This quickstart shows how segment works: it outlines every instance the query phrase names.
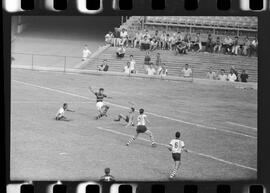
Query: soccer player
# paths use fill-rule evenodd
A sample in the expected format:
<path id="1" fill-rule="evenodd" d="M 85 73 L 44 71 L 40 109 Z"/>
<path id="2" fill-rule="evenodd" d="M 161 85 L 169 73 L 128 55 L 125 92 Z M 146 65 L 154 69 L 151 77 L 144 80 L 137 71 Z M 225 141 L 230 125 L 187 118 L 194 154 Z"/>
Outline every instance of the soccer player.
<path id="1" fill-rule="evenodd" d="M 65 103 L 64 102 L 63 107 L 60 108 L 57 112 L 55 119 L 58 120 L 69 121 L 69 119 L 67 119 L 64 115 L 65 111 L 76 112 L 74 110 L 68 109 L 68 105 L 69 104 Z"/>
<path id="2" fill-rule="evenodd" d="M 105 175 L 100 178 L 100 181 L 106 182 L 115 181 L 115 178 L 111 175 L 110 174 L 110 168 L 105 168 L 104 173 L 105 171 Z"/>
<path id="3" fill-rule="evenodd" d="M 140 109 L 139 112 L 140 115 L 138 116 L 137 121 L 138 121 L 137 125 L 136 134 L 130 139 L 126 145 L 129 146 L 131 142 L 135 141 L 135 140 L 138 136 L 140 133 L 144 133 L 148 135 L 149 136 L 153 147 L 157 146 L 156 145 L 156 142 L 154 140 L 153 135 L 151 131 L 147 129 L 146 124 L 146 122 L 150 123 L 150 122 L 147 118 L 147 117 L 144 113 L 144 109 Z"/>
<path id="4" fill-rule="evenodd" d="M 114 119 L 114 121 L 120 121 L 122 119 L 128 124 L 124 127 L 128 128 L 130 125 L 134 126 L 135 110 L 133 102 L 132 104 L 131 102 L 132 106 L 130 108 L 129 115 L 127 115 L 119 114 L 117 119 Z"/>
<path id="5" fill-rule="evenodd" d="M 109 106 L 105 104 L 104 104 L 103 100 L 106 96 L 106 98 L 112 98 L 107 96 L 108 95 L 103 94 L 104 90 L 105 89 L 101 88 L 100 87 L 99 92 L 94 92 L 91 86 L 89 86 L 89 90 L 96 96 L 97 104 L 96 102 L 96 107 L 99 112 L 99 113 L 96 117 L 96 119 L 98 119 L 104 116 L 107 116 L 107 112 L 109 108 Z"/>
<path id="6" fill-rule="evenodd" d="M 181 162 L 181 152 L 183 151 L 188 152 L 184 145 L 184 143 L 181 139 L 180 141 L 180 133 L 178 130 L 175 134 L 175 139 L 171 140 L 171 141 L 168 148 L 172 153 L 172 157 L 174 161 L 174 168 L 170 176 L 171 179 L 175 177 L 176 173 L 180 166 Z"/>

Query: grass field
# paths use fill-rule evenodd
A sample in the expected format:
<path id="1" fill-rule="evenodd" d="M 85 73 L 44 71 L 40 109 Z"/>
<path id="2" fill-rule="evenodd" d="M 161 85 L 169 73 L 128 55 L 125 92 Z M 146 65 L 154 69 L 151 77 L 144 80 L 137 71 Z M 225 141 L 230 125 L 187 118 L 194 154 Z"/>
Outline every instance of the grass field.
<path id="1" fill-rule="evenodd" d="M 102 176 L 105 167 L 110 167 L 112 174 L 119 180 L 167 180 L 173 165 L 171 154 L 165 146 L 173 138 L 176 131 L 181 130 L 182 138 L 190 152 L 182 154 L 182 164 L 175 180 L 220 180 L 257 179 L 257 91 L 240 89 L 232 86 L 202 85 L 189 82 L 178 82 L 135 78 L 69 74 L 12 69 L 11 88 L 11 133 L 10 174 L 12 180 L 95 180 Z M 126 114 L 128 110 L 128 101 L 134 101 L 137 105 L 137 109 L 143 107 L 151 122 L 149 127 L 158 143 L 156 148 L 151 147 L 148 137 L 143 135 L 128 147 L 125 145 L 130 136 L 136 132 L 134 127 L 124 129 L 124 123 L 114 122 L 113 119 L 120 113 Z M 88 90 L 89 84 L 95 89 L 101 87 L 105 88 L 105 93 L 113 98 L 106 100 L 111 106 L 107 117 L 97 120 L 93 120 L 96 114 L 95 97 Z M 73 120 L 69 122 L 55 122 L 54 117 L 58 109 L 64 102 L 69 103 L 70 108 L 75 109 L 75 113 L 67 112 L 66 116 Z"/>

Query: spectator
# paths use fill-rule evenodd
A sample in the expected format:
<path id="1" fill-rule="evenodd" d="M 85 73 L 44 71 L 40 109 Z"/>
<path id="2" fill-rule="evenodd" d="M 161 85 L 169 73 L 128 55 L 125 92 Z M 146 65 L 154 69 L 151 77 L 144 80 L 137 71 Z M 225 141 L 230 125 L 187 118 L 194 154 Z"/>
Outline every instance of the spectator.
<path id="1" fill-rule="evenodd" d="M 166 45 L 165 46 L 166 42 L 166 33 L 164 30 L 160 37 L 160 46 L 159 44 L 160 49 L 164 49 Z"/>
<path id="2" fill-rule="evenodd" d="M 100 181 L 106 182 L 115 181 L 115 178 L 111 175 L 110 174 L 110 168 L 105 168 L 104 173 L 105 171 L 105 175 L 100 178 Z"/>
<path id="3" fill-rule="evenodd" d="M 162 68 L 159 72 L 158 74 L 162 76 L 166 76 L 168 73 L 168 71 L 166 67 L 165 63 L 163 63 Z"/>
<path id="4" fill-rule="evenodd" d="M 117 58 L 123 58 L 125 54 L 125 49 L 123 45 L 121 45 L 120 49 L 119 47 L 116 53 Z"/>
<path id="5" fill-rule="evenodd" d="M 113 35 L 114 37 L 114 43 L 113 41 L 114 46 L 119 46 L 121 42 L 120 31 L 120 29 L 119 28 L 115 28 L 115 31 Z"/>
<path id="6" fill-rule="evenodd" d="M 168 34 L 165 36 L 164 45 L 163 49 L 166 50 L 170 48 L 170 34 Z"/>
<path id="7" fill-rule="evenodd" d="M 219 36 L 217 36 L 214 48 L 213 47 L 214 50 L 212 51 L 217 52 L 217 50 L 219 54 L 221 51 L 222 44 Z"/>
<path id="8" fill-rule="evenodd" d="M 153 38 L 153 40 L 154 38 L 157 44 L 157 49 L 159 47 L 160 43 L 160 38 L 158 30 L 156 30 L 154 35 Z"/>
<path id="9" fill-rule="evenodd" d="M 91 51 L 89 50 L 87 45 L 85 45 L 83 51 L 83 55 L 82 53 L 83 57 L 82 55 L 82 61 L 87 61 L 85 60 L 89 59 L 90 54 L 91 56 Z"/>
<path id="10" fill-rule="evenodd" d="M 137 31 L 135 35 L 135 38 L 133 43 L 133 47 L 136 48 L 137 46 L 138 43 L 140 47 L 140 43 L 142 39 L 142 32 L 138 31 Z"/>
<path id="11" fill-rule="evenodd" d="M 145 39 L 141 40 L 141 50 L 149 50 L 150 48 L 150 40 L 146 37 L 148 36 L 144 36 L 144 38 Z"/>
<path id="12" fill-rule="evenodd" d="M 193 46 L 198 46 L 199 47 L 197 51 L 198 52 L 200 52 L 202 49 L 202 45 L 200 37 L 200 33 L 197 33 L 195 37 L 195 40 Z"/>
<path id="13" fill-rule="evenodd" d="M 149 51 L 147 51 L 144 59 L 144 68 L 146 72 L 147 70 L 148 69 L 150 64 L 151 58 L 149 54 Z"/>
<path id="14" fill-rule="evenodd" d="M 240 76 L 241 82 L 247 82 L 248 77 L 249 77 L 245 70 L 242 70 L 242 72 Z"/>
<path id="15" fill-rule="evenodd" d="M 250 46 L 250 51 L 249 56 L 253 56 L 251 55 L 257 56 L 258 41 L 256 37 L 251 43 Z"/>
<path id="16" fill-rule="evenodd" d="M 206 44 L 206 49 L 205 47 L 206 50 L 204 51 L 208 52 L 213 53 L 213 44 L 212 35 L 210 34 L 208 34 L 208 36 Z"/>
<path id="17" fill-rule="evenodd" d="M 150 63 L 150 66 L 147 70 L 147 74 L 150 75 L 155 75 L 156 73 L 156 71 L 154 67 L 153 63 Z"/>
<path id="18" fill-rule="evenodd" d="M 233 82 L 235 82 L 237 78 L 237 77 L 233 72 L 233 70 L 230 70 L 230 73 L 228 75 L 228 81 Z"/>
<path id="19" fill-rule="evenodd" d="M 125 46 L 127 44 L 128 36 L 127 30 L 124 28 L 123 27 L 120 33 L 121 42 L 120 45 L 124 45 Z"/>
<path id="20" fill-rule="evenodd" d="M 176 41 L 177 41 L 176 33 L 172 33 L 174 34 L 170 37 L 169 38 L 169 50 L 174 50 Z"/>
<path id="21" fill-rule="evenodd" d="M 109 67 L 108 63 L 107 65 L 107 61 L 108 60 L 104 59 L 102 64 L 96 68 L 98 68 L 98 71 L 106 71 L 104 72 L 108 71 Z"/>
<path id="22" fill-rule="evenodd" d="M 150 43 L 150 51 L 153 51 L 157 49 L 158 43 L 156 39 L 154 38 L 153 38 Z"/>
<path id="23" fill-rule="evenodd" d="M 249 54 L 250 52 L 250 45 L 251 43 L 248 37 L 249 36 L 247 36 L 244 41 L 243 50 L 243 55 L 248 56 L 246 55 L 251 55 Z"/>
<path id="24" fill-rule="evenodd" d="M 208 72 L 207 73 L 207 79 L 214 80 L 216 79 L 216 74 L 213 70 L 212 67 L 210 67 Z"/>
<path id="25" fill-rule="evenodd" d="M 233 40 L 228 36 L 227 35 L 224 39 L 223 47 L 225 48 L 225 54 L 231 53 L 232 48 L 233 44 Z"/>
<path id="26" fill-rule="evenodd" d="M 161 64 L 161 57 L 159 51 L 156 56 L 156 66 L 160 66 Z"/>
<path id="27" fill-rule="evenodd" d="M 238 36 L 236 36 L 234 41 L 233 42 L 232 53 L 236 55 L 238 55 L 238 51 L 240 47 L 238 40 Z"/>
<path id="28" fill-rule="evenodd" d="M 130 73 L 136 73 L 135 66 L 136 62 L 133 57 L 133 55 L 130 55 L 130 61 L 129 59 L 130 65 Z"/>
<path id="29" fill-rule="evenodd" d="M 184 78 L 188 78 L 192 76 L 192 71 L 188 64 L 185 64 L 185 66 L 182 70 L 183 76 Z"/>
<path id="30" fill-rule="evenodd" d="M 176 55 L 177 53 L 182 54 L 187 54 L 188 46 L 186 42 L 184 41 L 182 41 L 179 39 L 176 44 Z"/>
<path id="31" fill-rule="evenodd" d="M 191 37 L 190 33 L 187 33 L 185 36 L 184 41 L 186 42 L 188 49 L 188 51 L 190 51 L 192 43 L 191 41 Z"/>
<path id="32" fill-rule="evenodd" d="M 236 78 L 237 83 L 239 80 L 238 76 L 239 76 L 238 72 L 235 68 L 235 66 L 231 66 L 230 72 L 231 71 L 235 74 L 237 79 Z"/>
<path id="33" fill-rule="evenodd" d="M 228 77 L 225 73 L 225 71 L 223 68 L 222 70 L 221 68 L 220 73 L 218 76 L 218 80 L 225 81 L 229 80 L 228 79 Z"/>
<path id="34" fill-rule="evenodd" d="M 124 65 L 124 71 L 123 69 L 124 73 L 129 74 L 130 74 L 130 62 L 128 61 L 126 65 L 125 67 Z"/>
<path id="35" fill-rule="evenodd" d="M 113 45 L 114 44 L 113 39 L 114 41 L 113 33 L 110 31 L 109 33 L 105 35 L 105 42 L 106 44 Z"/>
<path id="36" fill-rule="evenodd" d="M 143 37 L 148 37 L 146 38 L 150 40 L 151 36 L 148 31 L 149 30 L 145 30 L 145 34 L 144 32 Z"/>
<path id="37" fill-rule="evenodd" d="M 184 37 L 183 37 L 181 32 L 179 30 L 176 35 L 176 39 L 179 40 L 179 38 L 182 42 L 184 39 Z"/>

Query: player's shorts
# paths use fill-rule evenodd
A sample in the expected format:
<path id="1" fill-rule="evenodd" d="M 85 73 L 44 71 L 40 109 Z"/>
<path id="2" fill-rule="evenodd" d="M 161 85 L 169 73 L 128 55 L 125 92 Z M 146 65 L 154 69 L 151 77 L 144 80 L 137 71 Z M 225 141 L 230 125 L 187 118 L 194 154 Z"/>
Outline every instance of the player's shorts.
<path id="1" fill-rule="evenodd" d="M 96 105 L 97 110 L 100 111 L 102 108 L 104 104 L 103 102 L 97 102 Z"/>
<path id="2" fill-rule="evenodd" d="M 181 153 L 172 153 L 172 157 L 174 161 L 181 161 Z"/>
<path id="3" fill-rule="evenodd" d="M 138 134 L 139 133 L 143 133 L 147 131 L 147 127 L 144 125 L 138 125 L 136 130 Z"/>

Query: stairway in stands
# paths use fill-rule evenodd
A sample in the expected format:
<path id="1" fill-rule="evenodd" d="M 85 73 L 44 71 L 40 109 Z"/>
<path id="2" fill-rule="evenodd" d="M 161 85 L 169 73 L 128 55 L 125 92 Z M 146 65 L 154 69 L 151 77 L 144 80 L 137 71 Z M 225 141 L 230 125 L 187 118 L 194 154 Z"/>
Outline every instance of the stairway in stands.
<path id="1" fill-rule="evenodd" d="M 227 74 L 231 66 L 235 66 L 240 73 L 244 68 L 249 75 L 249 82 L 257 82 L 257 72 L 258 74 L 257 65 L 257 57 L 234 56 L 230 55 L 219 54 L 203 53 L 189 53 L 186 55 L 175 55 L 175 52 L 164 50 L 158 50 L 150 53 L 151 57 L 151 61 L 155 63 L 156 55 L 158 51 L 161 55 L 162 63 L 166 63 L 168 70 L 168 74 L 171 76 L 182 76 L 181 71 L 185 64 L 191 64 L 193 71 L 193 78 L 206 78 L 206 73 L 211 65 L 216 73 L 221 69 L 225 69 Z M 138 73 L 145 73 L 143 69 L 143 65 L 144 61 L 145 51 L 141 51 L 137 48 L 126 48 L 126 56 L 122 59 L 117 59 L 115 53 L 118 48 L 110 47 L 101 54 L 87 65 L 86 64 L 85 69 L 89 69 L 93 70 L 97 69 L 97 65 L 100 65 L 104 59 L 108 60 L 109 67 L 109 71 L 119 72 L 123 71 L 123 68 L 129 59 L 129 55 L 132 54 L 136 62 L 136 69 Z"/>

